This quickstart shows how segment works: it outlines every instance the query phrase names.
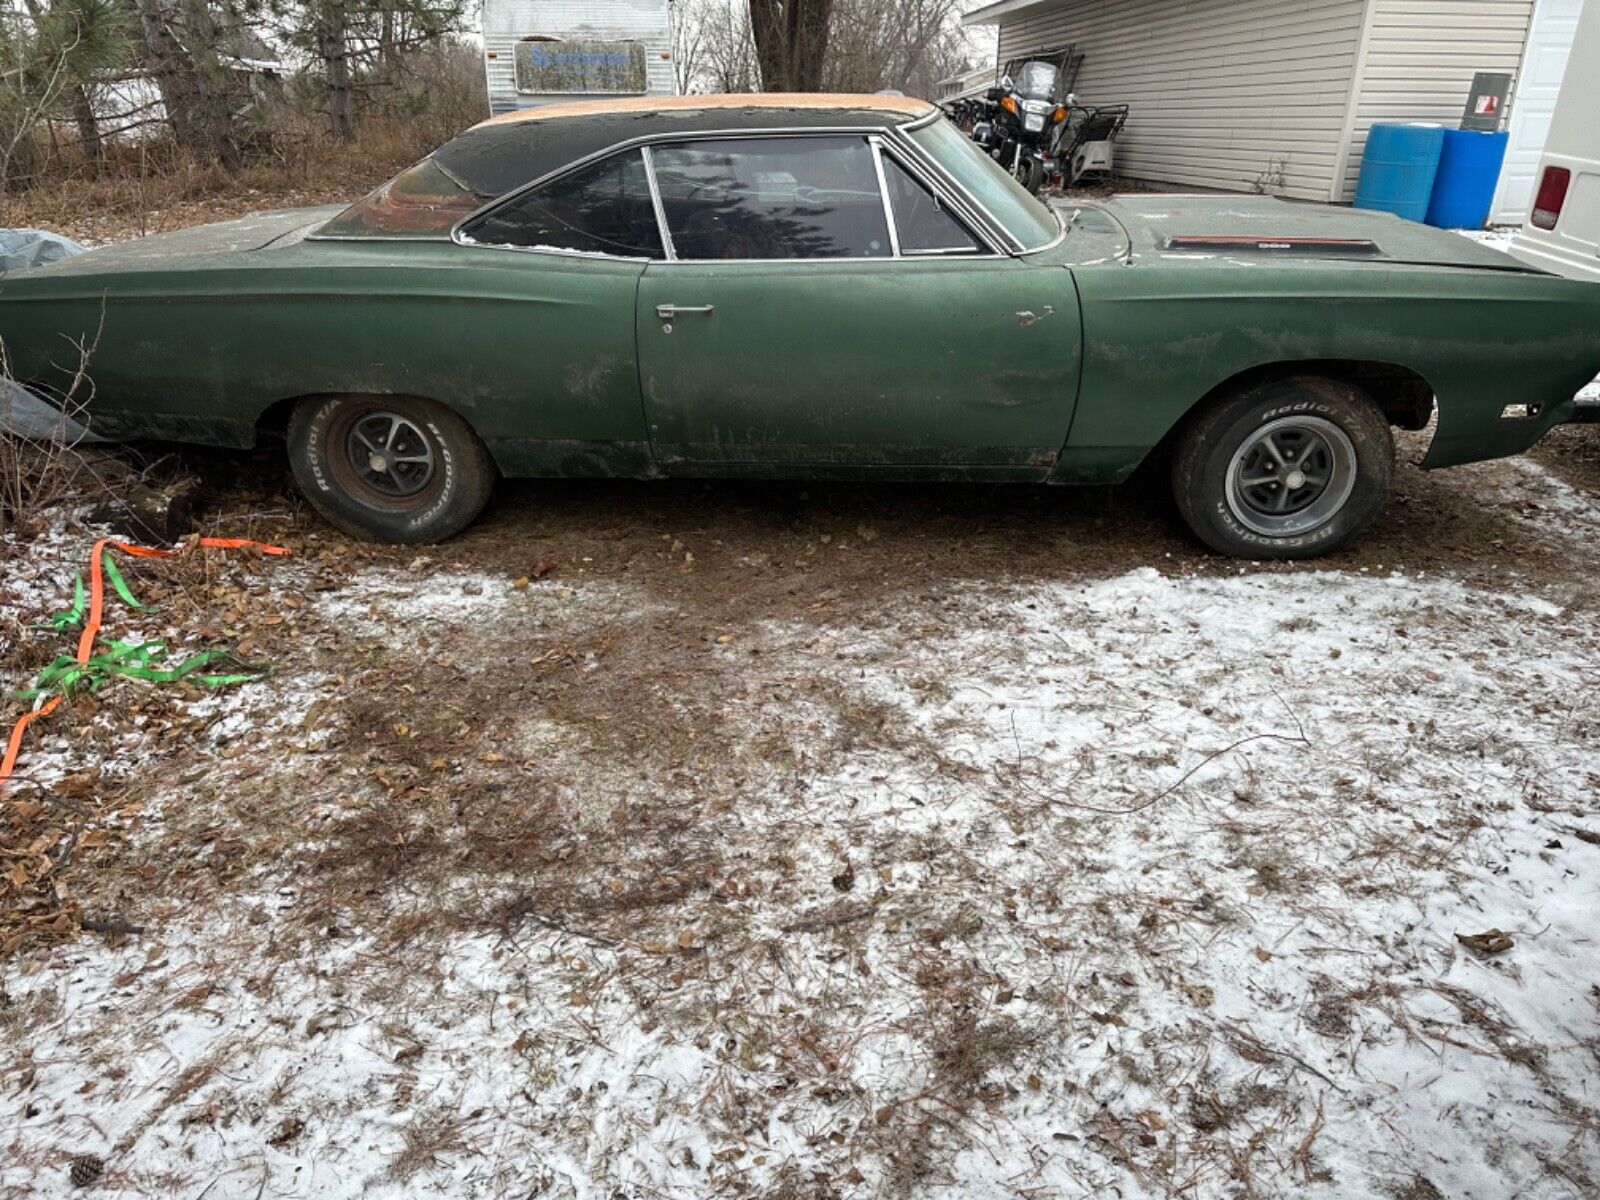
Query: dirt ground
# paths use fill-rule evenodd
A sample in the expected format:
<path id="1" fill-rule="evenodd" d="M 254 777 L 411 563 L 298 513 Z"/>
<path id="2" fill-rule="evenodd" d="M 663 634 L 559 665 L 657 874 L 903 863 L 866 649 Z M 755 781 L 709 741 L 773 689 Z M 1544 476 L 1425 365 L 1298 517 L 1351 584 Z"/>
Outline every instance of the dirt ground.
<path id="1" fill-rule="evenodd" d="M 1560 430 L 1527 458 L 1431 474 L 1415 469 L 1427 435 L 1403 436 L 1394 502 L 1355 547 L 1314 563 L 1279 567 L 1212 558 L 1181 529 L 1155 467 L 1119 489 L 551 482 L 503 484 L 488 517 L 451 544 L 419 551 L 356 543 L 320 524 L 286 487 L 276 454 L 186 454 L 149 468 L 204 481 L 203 530 L 288 545 L 289 560 L 211 550 L 126 571 L 147 612 L 111 607 L 108 632 L 232 647 L 273 674 L 228 691 L 115 683 L 38 725 L 4 814 L 0 1197 L 61 1194 L 74 1167 L 97 1194 L 127 1196 L 1207 1196 L 1583 1197 L 1600 1190 L 1600 975 L 1593 928 L 1599 873 L 1600 430 Z M 93 532 L 66 510 L 0 545 L 0 685 L 20 687 L 71 639 L 28 627 L 64 606 Z"/>

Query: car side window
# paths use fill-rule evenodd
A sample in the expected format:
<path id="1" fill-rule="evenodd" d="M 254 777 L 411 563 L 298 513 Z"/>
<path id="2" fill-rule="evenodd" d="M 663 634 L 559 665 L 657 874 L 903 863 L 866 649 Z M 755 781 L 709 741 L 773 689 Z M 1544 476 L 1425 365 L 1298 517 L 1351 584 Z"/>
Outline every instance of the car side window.
<path id="1" fill-rule="evenodd" d="M 463 228 L 463 238 L 474 243 L 516 247 L 578 251 L 618 256 L 661 259 L 665 256 L 642 155 L 636 150 L 615 155 L 570 173 L 520 195 Z"/>
<path id="2" fill-rule="evenodd" d="M 894 218 L 901 252 L 908 255 L 977 253 L 983 249 L 975 237 L 951 214 L 943 207 L 938 199 L 886 152 L 882 157 L 884 176 Z"/>
<path id="3" fill-rule="evenodd" d="M 652 147 L 651 160 L 675 256 L 680 260 L 873 258 L 890 256 L 892 249 L 870 145 L 861 136 L 710 139 Z"/>

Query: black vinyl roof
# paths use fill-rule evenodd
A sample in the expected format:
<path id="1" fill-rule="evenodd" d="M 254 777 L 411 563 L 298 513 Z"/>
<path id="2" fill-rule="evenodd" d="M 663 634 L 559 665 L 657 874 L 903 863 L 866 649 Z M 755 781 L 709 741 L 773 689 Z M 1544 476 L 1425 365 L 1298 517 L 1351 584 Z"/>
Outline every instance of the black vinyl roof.
<path id="1" fill-rule="evenodd" d="M 754 95 L 637 99 L 621 105 L 614 102 L 567 104 L 509 114 L 474 127 L 433 152 L 432 159 L 473 192 L 485 197 L 498 197 L 577 160 L 637 138 L 726 131 L 742 133 L 774 129 L 880 129 L 913 121 L 936 111 L 929 103 L 892 96 L 799 96 Z"/>

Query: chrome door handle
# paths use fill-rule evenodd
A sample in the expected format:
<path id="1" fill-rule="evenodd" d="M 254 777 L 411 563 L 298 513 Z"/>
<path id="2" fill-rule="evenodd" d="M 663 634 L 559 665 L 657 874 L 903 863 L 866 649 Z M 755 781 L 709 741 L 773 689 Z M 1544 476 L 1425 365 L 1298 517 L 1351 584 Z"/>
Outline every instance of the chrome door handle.
<path id="1" fill-rule="evenodd" d="M 714 305 L 685 306 L 666 304 L 662 304 L 655 307 L 658 318 L 664 321 L 672 321 L 677 315 L 690 314 L 712 314 L 714 310 Z"/>

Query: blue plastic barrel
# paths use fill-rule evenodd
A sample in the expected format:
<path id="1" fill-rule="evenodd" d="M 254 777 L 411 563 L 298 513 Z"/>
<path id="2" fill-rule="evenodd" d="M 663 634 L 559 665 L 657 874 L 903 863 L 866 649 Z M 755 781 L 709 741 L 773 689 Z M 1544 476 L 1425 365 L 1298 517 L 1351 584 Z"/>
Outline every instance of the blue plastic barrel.
<path id="1" fill-rule="evenodd" d="M 1427 224 L 1443 228 L 1480 229 L 1486 225 L 1507 146 L 1508 134 L 1502 131 L 1447 130 L 1426 216 Z"/>
<path id="2" fill-rule="evenodd" d="M 1422 222 L 1427 214 L 1446 133 L 1442 127 L 1410 124 L 1375 124 L 1370 131 L 1363 156 L 1354 205 L 1359 208 L 1387 211 L 1414 221 Z"/>

